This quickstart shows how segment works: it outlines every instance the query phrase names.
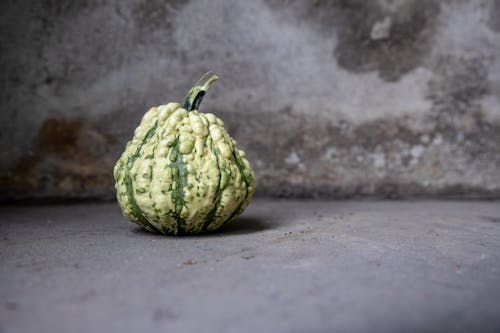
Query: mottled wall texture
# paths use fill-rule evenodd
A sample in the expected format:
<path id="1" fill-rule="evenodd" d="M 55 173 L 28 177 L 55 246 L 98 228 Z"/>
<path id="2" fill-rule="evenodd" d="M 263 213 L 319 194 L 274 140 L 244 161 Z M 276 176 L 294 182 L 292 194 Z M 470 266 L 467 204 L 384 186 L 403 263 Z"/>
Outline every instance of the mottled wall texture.
<path id="1" fill-rule="evenodd" d="M 190 86 L 208 69 L 220 76 L 204 100 L 200 110 L 218 115 L 247 154 L 256 172 L 258 195 L 347 197 L 358 196 L 393 197 L 431 196 L 478 197 L 500 197 L 500 1 L 486 0 L 374 0 L 288 1 L 266 0 L 191 0 L 187 1 L 139 0 L 26 1 L 2 1 L 0 5 L 0 104 L 0 181 L 2 198 L 113 198 L 112 167 L 147 107 L 183 99 Z"/>

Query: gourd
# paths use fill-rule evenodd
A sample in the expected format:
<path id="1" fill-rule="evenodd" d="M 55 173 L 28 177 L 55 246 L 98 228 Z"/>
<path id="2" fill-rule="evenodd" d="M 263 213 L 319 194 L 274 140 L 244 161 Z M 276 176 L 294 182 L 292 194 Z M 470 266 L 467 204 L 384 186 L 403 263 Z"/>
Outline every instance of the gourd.
<path id="1" fill-rule="evenodd" d="M 218 78 L 214 74 L 201 86 L 205 74 L 188 93 L 183 106 L 177 103 L 170 103 L 151 108 L 145 114 L 114 168 L 115 185 L 118 202 L 126 218 L 152 232 L 175 235 L 198 234 L 213 231 L 225 225 L 240 215 L 248 205 L 255 189 L 254 182 L 254 174 L 243 150 L 238 149 L 236 141 L 229 136 L 222 121 L 211 113 L 203 113 L 198 111 L 201 102 L 210 85 Z"/>

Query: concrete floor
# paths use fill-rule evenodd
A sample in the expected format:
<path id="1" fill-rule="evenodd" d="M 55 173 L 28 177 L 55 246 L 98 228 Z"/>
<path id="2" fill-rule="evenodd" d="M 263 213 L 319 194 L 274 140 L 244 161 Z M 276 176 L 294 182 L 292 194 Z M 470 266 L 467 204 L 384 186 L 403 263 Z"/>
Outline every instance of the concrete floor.
<path id="1" fill-rule="evenodd" d="M 0 332 L 310 332 L 500 332 L 500 202 L 440 202 L 290 201 L 254 200 L 243 217 L 219 233 L 206 236 L 175 238 L 150 234 L 125 221 L 116 204 L 93 204 L 30 206 L 5 206 L 0 208 Z"/>

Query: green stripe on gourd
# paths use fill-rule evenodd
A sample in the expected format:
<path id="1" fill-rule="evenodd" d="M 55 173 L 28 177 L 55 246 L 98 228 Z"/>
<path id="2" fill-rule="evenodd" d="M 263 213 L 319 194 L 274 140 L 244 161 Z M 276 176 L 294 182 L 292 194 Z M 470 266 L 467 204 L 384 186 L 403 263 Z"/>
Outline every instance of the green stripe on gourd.
<path id="1" fill-rule="evenodd" d="M 137 204 L 135 197 L 134 188 L 132 182 L 132 177 L 128 171 L 126 171 L 125 176 L 125 182 L 128 199 L 131 205 L 132 213 L 139 223 L 145 228 L 151 231 L 160 232 L 156 227 L 149 222 L 143 214 L 140 208 Z M 128 158 L 127 164 L 128 170 L 130 170 L 130 168 L 139 156 L 141 150 L 145 143 L 155 134 L 157 127 L 157 122 L 155 122 L 154 126 L 147 132 L 142 142 L 137 148 L 136 152 Z"/>
<path id="2" fill-rule="evenodd" d="M 174 209 L 172 213 L 172 217 L 176 220 L 176 226 L 177 234 L 184 234 L 186 230 L 185 229 L 186 222 L 181 216 L 182 210 L 185 204 L 185 195 L 184 188 L 187 184 L 186 167 L 183 160 L 183 156 L 179 149 L 180 144 L 178 136 L 173 147 L 169 157 L 171 162 L 169 166 L 171 167 L 174 186 L 171 195 L 171 200 L 175 205 Z"/>
<path id="3" fill-rule="evenodd" d="M 202 227 L 202 232 L 206 232 L 211 223 L 214 221 L 215 215 L 220 204 L 221 196 L 223 190 L 227 184 L 228 180 L 228 176 L 226 172 L 222 170 L 222 166 L 220 161 L 219 152 L 217 148 L 212 147 L 214 153 L 217 159 L 217 166 L 219 173 L 219 180 L 216 191 L 215 195 L 213 208 L 211 209 L 206 217 Z"/>
<path id="4" fill-rule="evenodd" d="M 118 201 L 126 217 L 150 231 L 179 235 L 184 234 L 201 233 L 214 230 L 230 221 L 243 212 L 253 193 L 253 176 L 248 162 L 236 147 L 236 143 L 226 132 L 222 121 L 213 115 L 198 112 L 198 108 L 208 88 L 218 77 L 212 76 L 202 86 L 199 82 L 189 91 L 184 104 L 184 108 L 175 103 L 171 103 L 153 108 L 145 114 L 132 141 L 128 143 L 126 148 L 114 169 Z"/>
<path id="5" fill-rule="evenodd" d="M 241 157 L 238 152 L 234 149 L 233 154 L 236 164 L 245 183 L 246 191 L 244 198 L 241 202 L 238 207 L 229 218 L 222 223 L 222 226 L 224 226 L 242 213 L 248 204 L 250 197 L 253 193 L 252 185 L 253 181 L 253 177 L 251 171 L 247 169 L 243 162 Z"/>

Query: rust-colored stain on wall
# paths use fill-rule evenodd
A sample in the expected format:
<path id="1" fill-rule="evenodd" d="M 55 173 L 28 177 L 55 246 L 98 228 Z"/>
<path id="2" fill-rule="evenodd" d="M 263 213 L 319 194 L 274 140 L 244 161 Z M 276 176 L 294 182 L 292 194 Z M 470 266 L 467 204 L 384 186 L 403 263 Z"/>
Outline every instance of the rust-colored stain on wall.
<path id="1" fill-rule="evenodd" d="M 44 121 L 30 150 L 16 165 L 0 177 L 0 186 L 5 189 L 1 199 L 31 197 L 39 194 L 45 197 L 57 197 L 64 193 L 68 198 L 75 197 L 81 198 L 99 196 L 110 197 L 114 182 L 112 172 L 117 149 L 115 139 L 91 123 L 82 119 L 49 118 Z"/>

